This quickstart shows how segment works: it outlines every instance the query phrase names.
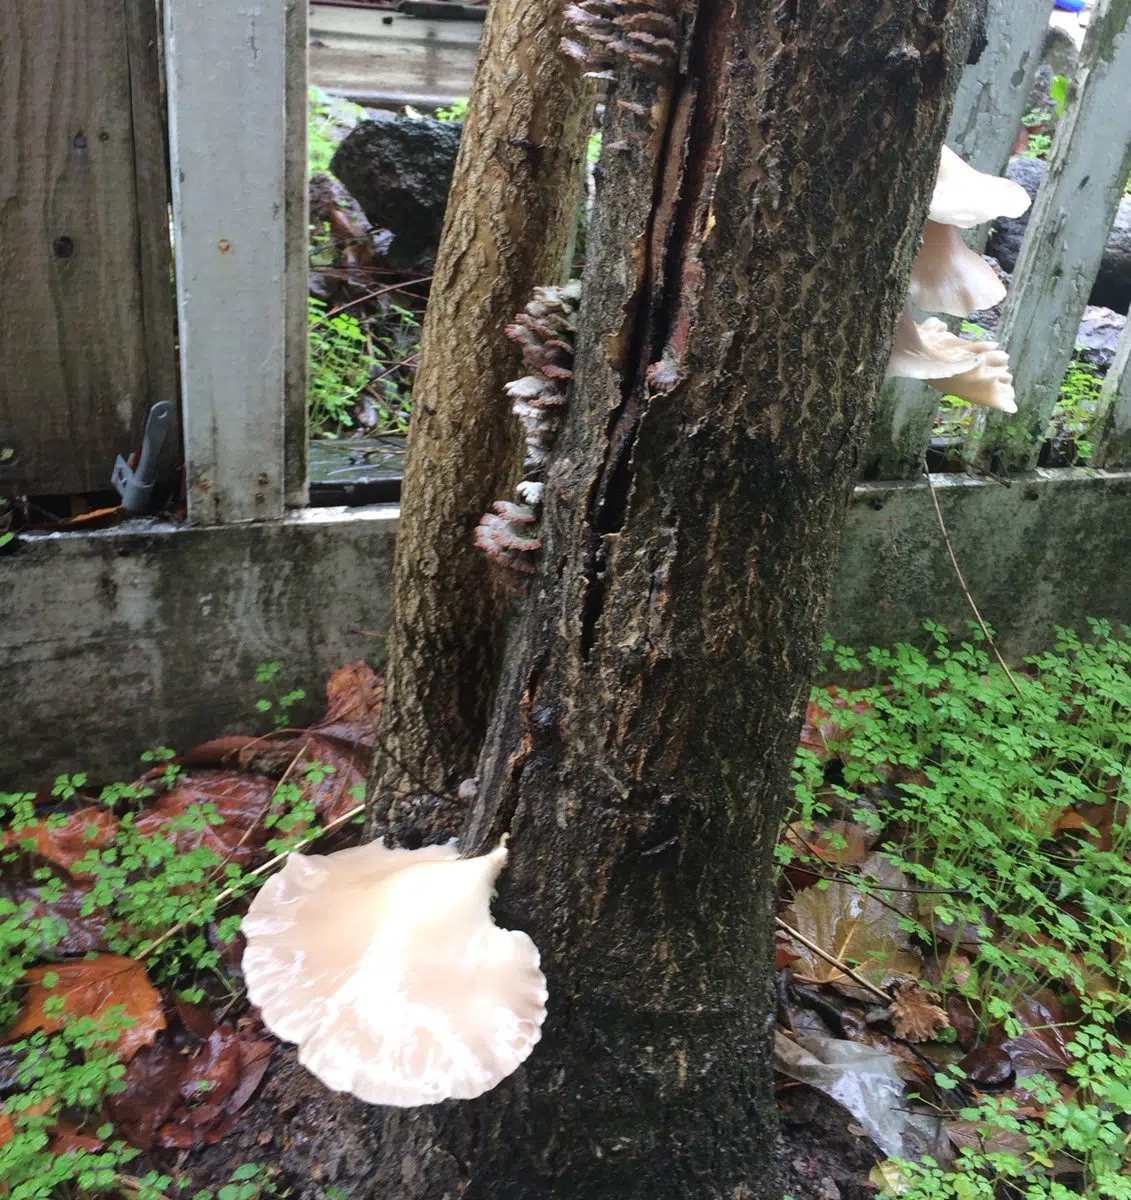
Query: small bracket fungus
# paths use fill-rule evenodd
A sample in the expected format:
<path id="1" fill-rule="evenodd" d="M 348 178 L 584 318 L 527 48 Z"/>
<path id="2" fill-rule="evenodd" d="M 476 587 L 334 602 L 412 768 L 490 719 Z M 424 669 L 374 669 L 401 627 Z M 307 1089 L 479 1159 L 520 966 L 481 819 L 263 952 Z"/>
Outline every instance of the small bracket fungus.
<path id="1" fill-rule="evenodd" d="M 524 469 L 530 476 L 542 473 L 561 423 L 572 374 L 577 310 L 580 300 L 580 282 L 572 281 L 566 285 L 534 288 L 533 298 L 505 329 L 506 335 L 521 346 L 526 375 L 505 385 L 504 389 L 523 428 L 525 439 Z M 498 500 L 480 520 L 474 534 L 475 544 L 497 565 L 507 568 L 513 580 L 536 571 L 536 555 L 542 544 L 537 532 L 543 484 L 527 477 L 514 490 L 518 503 Z"/>
<path id="2" fill-rule="evenodd" d="M 547 996 L 537 948 L 525 933 L 500 929 L 489 914 L 493 885 L 508 856 L 504 846 L 477 858 L 460 858 L 454 843 L 415 850 L 388 849 L 378 841 L 325 856 L 292 855 L 255 897 L 241 927 L 248 941 L 242 964 L 249 995 L 272 1033 L 299 1046 L 299 1061 L 331 1090 L 349 1092 L 368 1103 L 413 1106 L 480 1096 L 518 1068 L 540 1038 Z"/>
<path id="3" fill-rule="evenodd" d="M 561 38 L 561 49 L 565 56 L 583 65 L 586 75 L 603 79 L 612 79 L 612 69 L 622 62 L 641 68 L 645 73 L 662 79 L 677 64 L 681 35 L 677 3 L 673 0 L 579 0 L 564 7 L 563 17 L 570 36 Z"/>

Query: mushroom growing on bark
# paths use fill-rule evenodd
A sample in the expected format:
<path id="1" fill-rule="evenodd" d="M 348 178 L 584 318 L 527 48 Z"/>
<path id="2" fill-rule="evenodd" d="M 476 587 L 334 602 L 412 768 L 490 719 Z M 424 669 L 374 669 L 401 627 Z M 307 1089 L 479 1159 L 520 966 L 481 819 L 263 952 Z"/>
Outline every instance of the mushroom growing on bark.
<path id="1" fill-rule="evenodd" d="M 525 933 L 498 928 L 489 913 L 493 885 L 508 856 L 504 845 L 480 857 L 460 858 L 454 843 L 415 850 L 388 849 L 379 841 L 324 856 L 293 854 L 255 897 L 241 927 L 248 942 L 242 964 L 249 997 L 273 1034 L 299 1045 L 299 1061 L 331 1090 L 349 1092 L 368 1103 L 411 1106 L 476 1097 L 497 1085 L 526 1059 L 541 1036 L 547 993 L 537 948 Z"/>
<path id="2" fill-rule="evenodd" d="M 990 265 L 966 246 L 957 229 L 974 227 L 997 216 L 1019 216 L 1030 204 L 1028 194 L 1014 181 L 978 173 L 944 145 L 921 248 L 913 266 L 909 294 L 902 311 L 887 369 L 887 375 L 924 380 L 932 387 L 976 405 L 1011 413 L 1017 411 L 1007 355 L 994 341 L 968 341 L 953 335 L 937 317 L 916 324 L 912 307 L 964 317 L 1000 302 L 1006 290 Z"/>

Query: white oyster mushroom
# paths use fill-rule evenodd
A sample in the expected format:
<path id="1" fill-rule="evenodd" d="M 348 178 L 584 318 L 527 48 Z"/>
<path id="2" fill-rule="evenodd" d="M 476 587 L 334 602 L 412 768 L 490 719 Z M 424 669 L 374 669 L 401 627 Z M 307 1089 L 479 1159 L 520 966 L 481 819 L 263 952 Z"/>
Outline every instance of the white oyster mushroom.
<path id="1" fill-rule="evenodd" d="M 378 841 L 325 856 L 292 854 L 254 899 L 241 927 L 248 941 L 242 964 L 249 995 L 272 1033 L 299 1046 L 299 1061 L 333 1091 L 348 1092 L 373 1104 L 412 1106 L 476 1097 L 497 1085 L 528 1057 L 541 1035 L 547 994 L 537 948 L 525 933 L 500 929 L 489 914 L 493 885 L 508 856 L 505 846 L 475 858 L 460 858 L 454 843 L 415 850 L 388 849 Z"/>

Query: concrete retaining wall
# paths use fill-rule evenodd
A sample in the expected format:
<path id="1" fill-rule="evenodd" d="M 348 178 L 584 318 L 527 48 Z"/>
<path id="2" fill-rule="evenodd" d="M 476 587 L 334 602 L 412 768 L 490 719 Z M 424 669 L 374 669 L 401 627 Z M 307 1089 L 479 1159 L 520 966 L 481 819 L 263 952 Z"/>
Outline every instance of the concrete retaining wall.
<path id="1" fill-rule="evenodd" d="M 280 659 L 284 683 L 306 687 L 310 701 L 296 719 L 318 714 L 324 682 L 334 667 L 358 657 L 380 655 L 389 612 L 388 590 L 397 508 L 307 510 L 276 523 L 199 530 L 144 522 L 104 532 L 26 536 L 17 553 L 0 558 L 0 788 L 40 788 L 61 771 L 85 770 L 98 780 L 132 776 L 141 750 L 159 744 L 182 748 L 224 732 L 265 728 L 254 704 L 264 691 L 253 682 L 258 663 Z M 952 541 L 976 600 L 1011 659 L 1049 646 L 1055 623 L 1082 627 L 1090 614 L 1131 623 L 1131 472 L 1037 471 L 1008 485 L 953 476 L 934 477 Z M 916 637 L 925 617 L 963 630 L 970 614 L 947 559 L 928 491 L 922 482 L 862 485 L 855 492 L 830 609 L 829 629 L 839 640 L 858 646 Z"/>

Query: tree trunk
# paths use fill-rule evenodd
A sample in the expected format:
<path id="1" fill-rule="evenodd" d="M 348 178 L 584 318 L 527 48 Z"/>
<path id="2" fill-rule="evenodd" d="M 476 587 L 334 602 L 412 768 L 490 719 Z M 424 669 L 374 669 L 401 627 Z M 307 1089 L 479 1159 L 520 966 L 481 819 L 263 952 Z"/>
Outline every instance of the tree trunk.
<path id="1" fill-rule="evenodd" d="M 373 824 L 380 829 L 389 818 L 388 800 L 403 791 L 451 791 L 472 770 L 486 727 L 491 684 L 499 668 L 505 595 L 471 540 L 478 518 L 516 480 L 519 441 L 502 386 L 516 375 L 520 355 L 501 332 L 536 284 L 559 282 L 577 205 L 591 113 L 591 91 L 557 57 L 561 21 L 559 0 L 492 0 L 483 32 L 476 76 L 453 179 L 425 323 L 417 376 L 394 570 L 394 618 L 389 633 L 382 743 L 372 782 Z"/>
<path id="2" fill-rule="evenodd" d="M 543 1038 L 525 1067 L 479 1100 L 409 1111 L 342 1108 L 364 1126 L 365 1178 L 349 1173 L 349 1196 L 414 1200 L 631 1200 L 759 1200 L 779 1194 L 772 1159 L 772 857 L 848 498 L 906 286 L 970 29 L 961 0 L 847 0 L 839 5 L 740 0 L 700 6 L 681 72 L 669 90 L 622 69 L 609 104 L 569 415 L 548 477 L 541 573 L 510 644 L 463 848 L 479 853 L 509 832 L 512 855 L 496 907 L 500 924 L 528 930 L 541 950 L 551 1000 Z M 321 1133 L 308 1117 L 302 1132 L 327 1147 L 342 1125 Z"/>

